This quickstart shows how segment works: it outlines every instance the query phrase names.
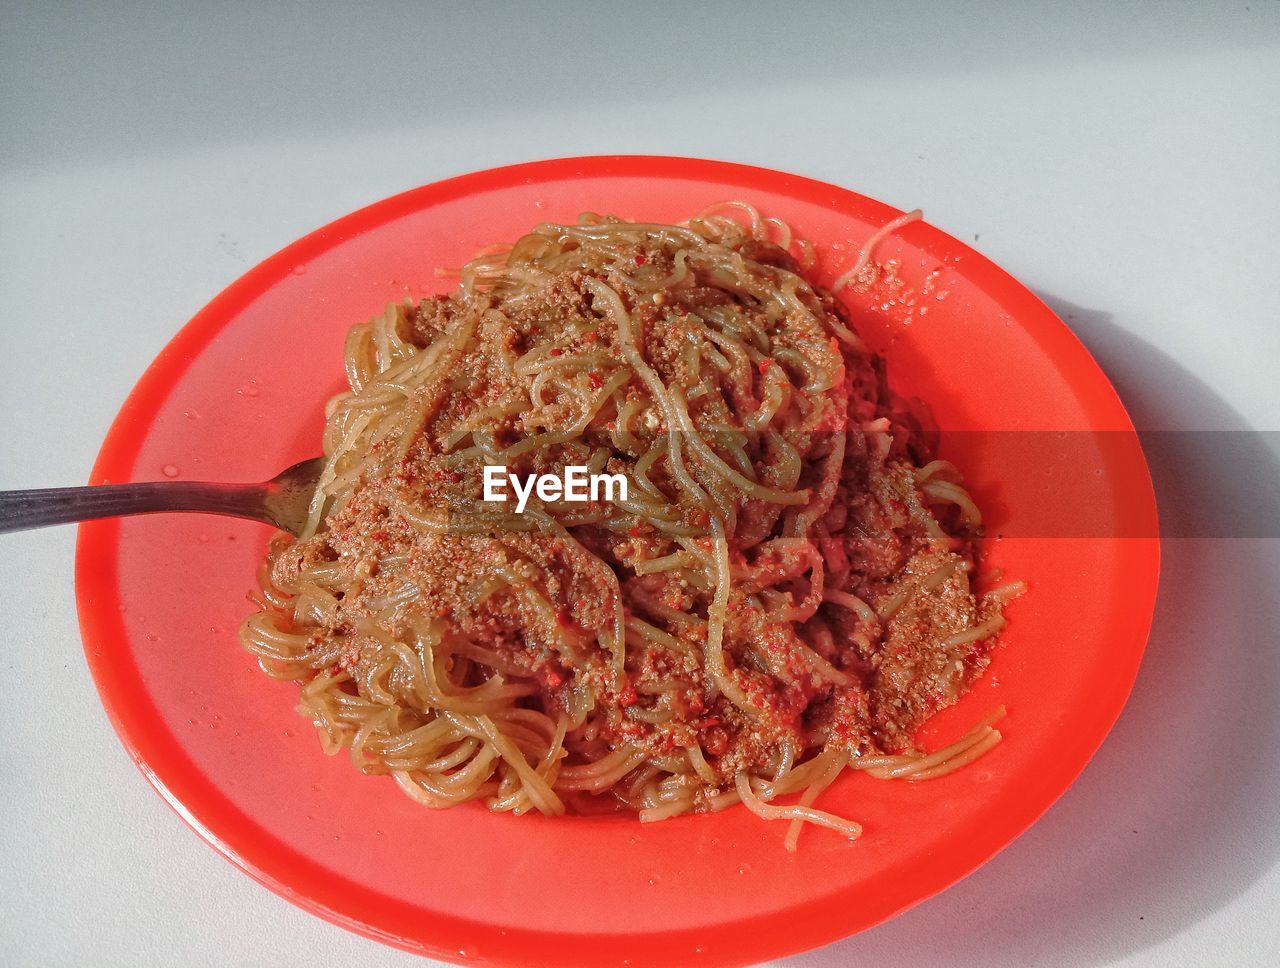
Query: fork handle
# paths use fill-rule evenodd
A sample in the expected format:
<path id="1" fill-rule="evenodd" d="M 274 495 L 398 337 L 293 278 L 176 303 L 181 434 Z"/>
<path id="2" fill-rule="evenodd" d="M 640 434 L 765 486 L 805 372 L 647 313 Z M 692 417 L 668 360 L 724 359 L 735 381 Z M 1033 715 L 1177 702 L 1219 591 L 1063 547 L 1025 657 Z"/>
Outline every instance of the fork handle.
<path id="1" fill-rule="evenodd" d="M 98 518 L 174 511 L 199 512 L 246 518 L 267 523 L 275 523 L 263 505 L 264 489 L 262 485 L 245 485 L 192 482 L 148 482 L 26 490 L 0 491 L 0 534 Z"/>

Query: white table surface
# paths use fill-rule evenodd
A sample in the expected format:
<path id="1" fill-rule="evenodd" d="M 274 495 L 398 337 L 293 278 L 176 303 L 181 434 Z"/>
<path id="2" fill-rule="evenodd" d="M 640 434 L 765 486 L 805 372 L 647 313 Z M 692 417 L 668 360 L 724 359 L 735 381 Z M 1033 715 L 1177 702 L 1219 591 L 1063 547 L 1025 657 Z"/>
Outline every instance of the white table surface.
<path id="1" fill-rule="evenodd" d="M 919 7 L 642 2 L 615 5 L 411 4 L 160 4 L 0 3 L 0 488 L 81 483 L 118 404 L 174 330 L 234 277 L 302 233 L 374 199 L 455 173 L 534 158 L 609 152 L 673 153 L 741 160 L 835 181 L 903 207 L 923 205 L 929 220 L 978 247 L 1070 316 L 1145 428 L 1276 430 L 1280 355 L 1280 7 L 1273 0 L 1111 9 L 1109 4 L 976 4 Z M 1080 781 L 1029 833 L 965 882 L 886 925 L 786 964 L 1152 965 L 1280 963 L 1280 719 L 1280 543 L 1275 540 L 1169 541 L 1154 634 L 1137 689 L 1118 727 Z M 72 528 L 0 537 L 6 695 L 0 706 L 0 963 L 19 965 L 421 965 L 423 961 L 353 935 L 300 911 L 247 879 L 201 842 L 142 780 L 112 733 L 83 663 L 72 595 Z M 1217 479 L 1212 469 L 1182 484 L 1212 503 Z M 1273 489 L 1275 463 L 1245 471 Z"/>

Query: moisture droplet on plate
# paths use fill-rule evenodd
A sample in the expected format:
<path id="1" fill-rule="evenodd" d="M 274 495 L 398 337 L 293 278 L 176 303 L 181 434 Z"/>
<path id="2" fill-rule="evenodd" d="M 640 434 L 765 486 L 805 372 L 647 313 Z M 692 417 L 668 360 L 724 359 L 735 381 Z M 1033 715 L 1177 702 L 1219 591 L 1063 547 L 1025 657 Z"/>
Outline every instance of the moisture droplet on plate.
<path id="1" fill-rule="evenodd" d="M 298 276 L 305 275 L 307 271 L 306 265 L 300 264 L 293 267 L 292 272 L 293 274 Z"/>
<path id="2" fill-rule="evenodd" d="M 243 387 L 236 390 L 237 394 L 249 397 L 258 397 L 260 390 L 256 381 L 252 380 Z"/>
<path id="3" fill-rule="evenodd" d="M 176 478 L 180 472 L 178 466 L 171 464 L 167 464 L 162 467 L 162 473 L 167 477 L 172 478 Z"/>
<path id="4" fill-rule="evenodd" d="M 199 412 L 192 410 L 187 410 L 183 412 L 185 417 L 189 419 L 199 419 Z"/>

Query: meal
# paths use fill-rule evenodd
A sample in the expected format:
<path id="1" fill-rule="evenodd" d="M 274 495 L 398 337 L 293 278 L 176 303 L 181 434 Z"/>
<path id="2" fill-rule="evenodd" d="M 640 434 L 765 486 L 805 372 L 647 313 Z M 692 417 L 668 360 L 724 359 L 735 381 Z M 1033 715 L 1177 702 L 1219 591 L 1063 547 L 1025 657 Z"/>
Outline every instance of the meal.
<path id="1" fill-rule="evenodd" d="M 814 248 L 744 202 L 719 204 L 676 226 L 584 214 L 576 225 L 541 224 L 512 245 L 487 249 L 460 270 L 460 285 L 451 294 L 398 304 L 349 332 L 344 353 L 349 390 L 328 402 L 323 442 L 327 462 L 303 537 L 274 536 L 261 572 L 260 610 L 245 621 L 240 636 L 268 675 L 301 683 L 300 714 L 313 721 L 328 752 L 346 749 L 360 771 L 390 775 L 413 800 L 437 809 L 479 799 L 492 810 L 541 813 L 633 811 L 645 822 L 742 804 L 763 818 L 791 820 L 785 843 L 793 849 L 803 821 L 858 837 L 860 825 L 812 806 L 843 770 L 912 781 L 937 777 L 978 758 L 1000 741 L 995 712 L 955 743 L 928 754 L 914 747 L 916 728 L 960 697 L 987 666 L 1006 603 L 1023 585 L 979 580 L 975 555 L 981 516 L 954 466 L 935 457 L 930 436 L 888 390 L 882 361 L 862 342 L 834 293 L 884 284 L 895 268 L 871 259 L 877 241 L 920 213 L 898 217 L 873 235 L 828 290 L 814 283 Z"/>

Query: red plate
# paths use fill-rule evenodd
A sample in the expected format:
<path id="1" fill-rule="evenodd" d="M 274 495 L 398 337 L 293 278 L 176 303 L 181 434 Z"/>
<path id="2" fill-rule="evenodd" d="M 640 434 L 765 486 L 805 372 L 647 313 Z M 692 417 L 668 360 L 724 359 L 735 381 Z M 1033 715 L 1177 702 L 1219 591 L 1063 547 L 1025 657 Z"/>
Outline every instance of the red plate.
<path id="1" fill-rule="evenodd" d="M 1008 706 L 1004 743 L 973 768 L 917 786 L 846 776 L 820 804 L 863 821 L 867 833 L 857 844 L 811 828 L 794 855 L 782 849 L 783 828 L 738 809 L 644 826 L 629 819 L 492 815 L 478 805 L 431 813 L 403 798 L 390 779 L 362 777 L 343 757 L 325 758 L 310 727 L 293 713 L 297 687 L 265 679 L 234 637 L 268 532 L 258 525 L 221 518 L 176 515 L 85 524 L 78 546 L 77 592 L 88 661 L 116 730 L 149 781 L 206 840 L 267 887 L 322 917 L 390 944 L 448 960 L 535 965 L 753 962 L 823 944 L 878 923 L 948 886 L 986 861 L 1032 823 L 1073 781 L 1114 723 L 1134 679 L 1149 629 L 1158 572 L 1157 538 L 1024 537 L 992 542 L 986 561 L 1028 581 L 988 674 L 965 700 L 927 725 L 925 744 L 951 739 L 1000 702 Z M 717 199 L 747 198 L 818 244 L 831 274 L 896 210 L 845 190 L 788 174 L 718 162 L 654 157 L 599 157 L 531 163 L 458 177 L 378 202 L 307 236 L 260 264 L 216 298 L 179 333 L 144 375 L 112 427 L 93 473 L 93 483 L 180 477 L 253 482 L 319 450 L 322 402 L 340 387 L 342 334 L 393 299 L 443 290 L 434 267 L 458 265 L 483 244 L 513 239 L 540 220 L 571 220 L 584 209 L 662 221 L 683 219 Z M 1096 455 L 1094 511 L 1154 514 L 1150 479 L 1128 417 L 1101 370 L 1067 328 L 1025 288 L 967 246 L 919 222 L 888 238 L 876 256 L 899 258 L 910 291 L 934 290 L 914 305 L 854 305 L 859 329 L 887 354 L 894 387 L 929 400 L 943 427 L 980 430 L 1117 431 Z M 974 446 L 959 458 L 980 500 L 999 507 L 998 527 L 1013 535 L 1055 498 L 1041 477 L 1014 474 Z"/>

